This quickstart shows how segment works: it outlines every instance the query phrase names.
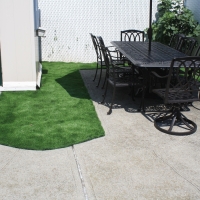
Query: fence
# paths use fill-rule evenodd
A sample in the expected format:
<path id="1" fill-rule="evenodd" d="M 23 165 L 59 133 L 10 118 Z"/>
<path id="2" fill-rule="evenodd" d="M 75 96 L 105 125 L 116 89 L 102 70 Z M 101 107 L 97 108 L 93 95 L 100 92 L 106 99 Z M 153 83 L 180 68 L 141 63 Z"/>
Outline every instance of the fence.
<path id="1" fill-rule="evenodd" d="M 42 38 L 42 60 L 51 61 L 78 62 L 95 62 L 96 60 L 95 53 L 89 33 L 102 36 L 107 46 L 109 46 L 111 41 L 120 39 L 120 30 L 133 29 L 143 30 L 149 26 L 149 0 L 50 0 L 39 0 L 39 7 L 41 10 L 41 21 L 42 27 L 46 28 L 46 38 Z M 152 18 L 155 19 L 155 14 L 157 10 L 157 0 L 153 0 Z"/>

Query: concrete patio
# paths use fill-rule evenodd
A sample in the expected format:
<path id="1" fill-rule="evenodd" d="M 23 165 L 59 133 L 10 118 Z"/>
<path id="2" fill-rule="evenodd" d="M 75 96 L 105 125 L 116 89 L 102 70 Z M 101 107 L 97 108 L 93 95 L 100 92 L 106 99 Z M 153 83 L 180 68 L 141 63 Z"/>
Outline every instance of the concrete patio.
<path id="1" fill-rule="evenodd" d="M 105 131 L 105 137 L 100 138 L 66 148 L 48 151 L 32 151 L 17 149 L 0 145 L 0 167 L 1 171 L 0 178 L 0 200 L 7 200 L 42 199 L 53 200 L 57 199 L 60 200 L 195 200 L 200 199 L 200 130 L 200 119 L 199 110 L 191 106 L 189 107 L 190 111 L 186 111 L 183 113 L 197 124 L 198 130 L 194 134 L 187 136 L 174 136 L 162 133 L 156 129 L 153 124 L 153 118 L 159 113 L 152 109 L 152 112 L 148 112 L 144 115 L 136 111 L 140 102 L 138 97 L 134 103 L 128 93 L 130 91 L 121 89 L 117 91 L 116 98 L 117 107 L 116 105 L 111 115 L 107 115 L 108 107 L 108 103 L 110 99 L 108 94 L 105 105 L 100 104 L 102 97 L 103 91 L 100 87 L 96 89 L 95 84 L 92 80 L 94 74 L 94 70 L 82 70 L 81 74 L 95 107 L 97 113 Z M 150 107 L 163 102 L 158 99 L 151 98 L 144 104 Z M 200 102 L 193 104 L 200 109 Z"/>

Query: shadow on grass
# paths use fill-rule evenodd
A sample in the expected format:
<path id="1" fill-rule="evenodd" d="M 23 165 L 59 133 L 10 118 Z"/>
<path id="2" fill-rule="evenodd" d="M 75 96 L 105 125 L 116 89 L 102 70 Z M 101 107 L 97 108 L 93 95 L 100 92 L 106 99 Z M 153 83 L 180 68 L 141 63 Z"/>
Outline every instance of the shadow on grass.
<path id="1" fill-rule="evenodd" d="M 60 84 L 67 92 L 71 96 L 76 98 L 87 99 L 91 99 L 87 90 L 85 86 L 81 76 L 79 70 L 77 70 L 64 76 L 60 78 L 56 79 L 56 82 Z"/>
<path id="2" fill-rule="evenodd" d="M 48 70 L 44 69 L 42 69 L 42 74 L 48 74 Z"/>

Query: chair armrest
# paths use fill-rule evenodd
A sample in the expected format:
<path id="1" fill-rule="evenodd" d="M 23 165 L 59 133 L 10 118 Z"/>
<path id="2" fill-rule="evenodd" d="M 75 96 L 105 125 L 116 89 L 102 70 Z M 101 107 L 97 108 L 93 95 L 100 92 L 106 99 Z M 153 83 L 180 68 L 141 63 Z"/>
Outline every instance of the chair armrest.
<path id="1" fill-rule="evenodd" d="M 118 52 L 119 54 L 119 51 L 116 47 L 112 46 L 107 46 L 107 48 L 108 48 L 110 52 Z"/>
<path id="2" fill-rule="evenodd" d="M 125 73 L 132 74 L 132 68 L 128 66 L 125 67 L 121 65 L 121 66 L 116 63 L 114 65 L 115 73 Z"/>
<path id="3" fill-rule="evenodd" d="M 132 68 L 128 66 L 124 67 L 125 66 L 118 66 L 116 63 L 115 67 L 123 70 L 127 70 L 132 71 Z"/>
<path id="4" fill-rule="evenodd" d="M 154 71 L 151 71 L 151 75 L 152 73 L 155 77 L 160 78 L 166 78 L 170 75 L 161 76 Z"/>
<path id="5" fill-rule="evenodd" d="M 115 56 L 111 56 L 118 59 L 124 62 L 124 63 L 128 61 L 129 61 L 116 47 L 112 46 L 107 46 L 107 47 L 111 53 L 112 54 L 113 53 L 117 54 Z"/>

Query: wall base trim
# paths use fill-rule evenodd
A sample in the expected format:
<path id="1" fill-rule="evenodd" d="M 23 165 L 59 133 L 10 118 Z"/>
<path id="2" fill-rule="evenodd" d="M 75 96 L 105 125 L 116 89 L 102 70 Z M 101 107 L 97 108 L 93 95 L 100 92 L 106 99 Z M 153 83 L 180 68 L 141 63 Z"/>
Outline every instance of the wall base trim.
<path id="1" fill-rule="evenodd" d="M 36 90 L 36 82 L 3 82 L 3 86 L 0 86 L 0 91 L 23 91 Z"/>

